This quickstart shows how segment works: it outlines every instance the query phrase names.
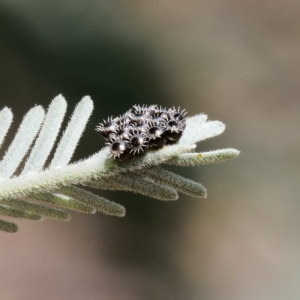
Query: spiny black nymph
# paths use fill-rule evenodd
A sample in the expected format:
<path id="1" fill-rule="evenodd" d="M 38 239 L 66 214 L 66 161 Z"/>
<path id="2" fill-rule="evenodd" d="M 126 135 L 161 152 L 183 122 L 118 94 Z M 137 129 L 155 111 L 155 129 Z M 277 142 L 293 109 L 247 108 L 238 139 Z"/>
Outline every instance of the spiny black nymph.
<path id="1" fill-rule="evenodd" d="M 176 110 L 174 107 L 169 109 L 158 107 L 157 105 L 145 106 L 134 105 L 133 108 L 118 117 L 111 117 L 99 124 L 96 128 L 96 130 L 101 132 L 102 136 L 106 140 L 113 158 L 120 161 L 125 161 L 135 155 L 143 155 L 149 150 L 161 148 L 166 145 L 175 143 L 179 140 L 186 125 L 185 111 Z"/>

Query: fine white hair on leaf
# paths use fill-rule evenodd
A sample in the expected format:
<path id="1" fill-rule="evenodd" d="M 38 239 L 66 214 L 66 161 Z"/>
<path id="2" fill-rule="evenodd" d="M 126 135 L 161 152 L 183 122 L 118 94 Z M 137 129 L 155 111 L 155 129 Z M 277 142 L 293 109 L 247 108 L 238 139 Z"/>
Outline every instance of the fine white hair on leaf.
<path id="1" fill-rule="evenodd" d="M 66 129 L 60 141 L 50 165 L 50 168 L 60 167 L 68 164 L 74 152 L 78 142 L 86 126 L 88 120 L 92 112 L 93 108 L 93 102 L 89 96 L 85 96 L 76 106 L 72 116 Z"/>
<path id="2" fill-rule="evenodd" d="M 187 118 L 186 121 L 186 122 L 190 124 L 194 124 L 194 122 L 196 122 L 198 126 L 206 122 L 207 120 L 207 115 L 200 113 L 202 114 L 200 114 L 193 116 Z"/>
<path id="3" fill-rule="evenodd" d="M 191 118 L 187 119 L 186 123 L 186 127 L 184 131 L 183 132 L 182 137 L 179 139 L 178 144 L 183 145 L 191 145 L 209 138 L 211 138 L 221 134 L 225 129 L 225 125 L 222 122 L 218 121 L 214 121 L 202 122 L 202 115 L 198 115 Z"/>
<path id="4" fill-rule="evenodd" d="M 170 187 L 158 184 L 154 182 L 148 178 L 142 178 L 134 174 L 129 174 L 125 173 L 118 176 L 109 176 L 103 177 L 98 180 L 93 180 L 88 183 L 88 186 L 98 189 L 111 190 L 117 190 L 128 191 L 140 194 L 161 200 L 168 201 L 173 201 L 178 199 L 178 195 L 175 189 Z"/>
<path id="5" fill-rule="evenodd" d="M 45 206 L 28 201 L 12 198 L 11 199 L 5 200 L 1 200 L 1 203 L 14 208 L 22 211 L 26 211 L 32 213 L 59 220 L 63 220 L 65 221 L 70 219 L 70 215 L 66 212 L 62 210 Z"/>
<path id="6" fill-rule="evenodd" d="M 180 155 L 180 154 L 189 152 L 195 148 L 195 145 L 191 145 L 189 144 L 185 145 L 177 144 L 173 144 L 175 145 L 166 146 L 156 151 L 149 151 L 146 156 L 138 157 L 132 157 L 130 160 L 123 163 L 110 159 L 106 161 L 105 169 L 107 170 L 105 174 L 111 175 L 120 173 L 122 171 L 133 171 L 136 169 L 141 169 L 148 166 L 160 164 L 167 160 L 171 159 L 172 157 Z"/>
<path id="7" fill-rule="evenodd" d="M 11 207 L 6 205 L 0 205 L 0 215 L 2 215 L 12 217 L 28 219 L 33 220 L 41 220 L 43 216 L 35 214 L 25 211 L 22 211 Z"/>
<path id="8" fill-rule="evenodd" d="M 1 147 L 4 141 L 4 139 L 12 122 L 13 116 L 12 112 L 10 108 L 4 107 L 0 112 L 0 147 Z"/>
<path id="9" fill-rule="evenodd" d="M 229 148 L 227 149 L 223 149 L 200 153 L 185 153 L 171 159 L 165 162 L 165 164 L 175 165 L 180 166 L 190 166 L 205 165 L 219 163 L 227 161 L 232 159 L 238 156 L 240 152 L 241 151 L 239 151 L 235 149 Z"/>
<path id="10" fill-rule="evenodd" d="M 207 195 L 206 189 L 201 184 L 188 179 L 176 174 L 157 166 L 152 166 L 154 167 L 145 168 L 141 170 L 137 170 L 136 172 L 145 177 L 153 179 L 154 181 L 163 185 L 172 187 L 178 191 L 184 194 L 199 198 L 205 198 Z"/>
<path id="11" fill-rule="evenodd" d="M 125 216 L 126 212 L 125 208 L 121 205 L 96 195 L 92 193 L 76 187 L 72 186 L 67 186 L 69 187 L 63 187 L 60 191 L 64 194 L 68 196 L 73 197 L 79 201 L 91 206 L 95 207 L 98 211 L 108 215 L 111 215 L 121 217 Z"/>
<path id="12" fill-rule="evenodd" d="M 63 96 L 59 95 L 52 101 L 49 107 L 42 127 L 38 137 L 28 159 L 22 172 L 22 175 L 32 172 L 37 172 L 41 170 L 53 147 L 54 143 L 56 139 L 67 108 L 67 104 Z"/>
<path id="13" fill-rule="evenodd" d="M 105 175 L 115 175 L 129 170 L 132 171 L 146 166 L 159 164 L 175 156 L 189 151 L 194 148 L 194 146 L 188 145 L 177 145 L 168 146 L 158 151 L 148 152 L 145 156 L 140 158 L 140 165 L 139 163 L 139 159 L 133 159 L 122 164 L 115 161 L 110 158 L 109 151 L 107 147 L 91 157 L 78 163 L 70 164 L 61 168 L 48 169 L 42 172 L 30 174 L 13 178 L 6 182 L 0 180 L 0 199 L 6 199 L 4 198 L 25 196 L 29 193 L 36 193 L 43 189 L 47 189 L 60 188 L 67 185 L 78 184 L 84 183 L 96 177 L 101 177 Z"/>
<path id="14" fill-rule="evenodd" d="M 39 193 L 32 193 L 28 195 L 29 198 L 48 203 L 67 209 L 72 210 L 83 213 L 88 213 L 93 214 L 97 211 L 94 207 L 86 205 L 68 196 L 62 195 L 58 193 L 46 192 L 41 192 Z"/>
<path id="15" fill-rule="evenodd" d="M 18 230 L 18 226 L 16 224 L 9 222 L 1 220 L 0 221 L 0 230 L 5 232 L 12 233 L 16 233 Z"/>
<path id="16" fill-rule="evenodd" d="M 66 211 L 38 204 L 27 200 L 30 198 L 67 209 L 88 213 L 93 213 L 97 210 L 110 215 L 125 216 L 125 208 L 121 205 L 71 185 L 82 185 L 99 189 L 131 191 L 162 200 L 174 200 L 178 199 L 177 191 L 194 197 L 206 197 L 206 190 L 201 184 L 188 179 L 158 167 L 162 163 L 182 166 L 201 165 L 220 162 L 234 158 L 240 153 L 234 149 L 226 149 L 200 153 L 193 153 L 197 142 L 213 137 L 222 133 L 225 128 L 224 123 L 217 121 L 207 121 L 207 116 L 202 114 L 187 118 L 185 127 L 181 137 L 176 143 L 149 152 L 142 156 L 136 156 L 122 162 L 113 159 L 108 147 L 103 148 L 97 153 L 86 159 L 73 163 L 69 163 L 93 109 L 93 103 L 90 97 L 85 97 L 78 103 L 62 136 L 55 151 L 54 157 L 48 168 L 42 169 L 57 138 L 66 110 L 66 101 L 60 94 L 51 103 L 44 120 L 44 111 L 40 106 L 33 107 L 25 116 L 14 139 L 0 163 L 0 214 L 16 217 L 23 217 L 33 219 L 40 219 L 43 215 L 61 220 L 67 220 L 71 217 Z M 9 108 L 5 108 L 0 111 L 0 147 L 12 121 L 12 114 Z M 43 119 L 44 123 L 38 137 L 21 174 L 10 178 L 19 166 L 40 129 Z M 0 230 L 11 232 L 16 232 L 18 228 L 15 224 L 0 220 Z"/>
<path id="17" fill-rule="evenodd" d="M 5 154 L 4 157 L 0 163 L 0 179 L 6 179 L 10 177 L 16 170 L 23 158 L 26 154 L 28 150 L 39 130 L 44 117 L 44 109 L 40 106 L 35 106 L 25 115 L 21 124 L 16 134 L 14 139 L 9 148 Z"/>

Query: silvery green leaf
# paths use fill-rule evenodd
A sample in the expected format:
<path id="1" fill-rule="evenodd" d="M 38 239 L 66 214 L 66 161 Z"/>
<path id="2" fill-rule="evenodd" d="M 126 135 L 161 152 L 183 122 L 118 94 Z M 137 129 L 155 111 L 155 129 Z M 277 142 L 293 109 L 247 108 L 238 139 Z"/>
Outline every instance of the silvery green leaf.
<path id="1" fill-rule="evenodd" d="M 186 127 L 184 131 L 183 132 L 182 136 L 178 142 L 179 145 L 190 145 L 221 134 L 225 129 L 225 125 L 222 122 L 218 121 L 213 121 L 203 122 L 203 115 L 197 115 L 195 116 L 187 119 L 186 123 Z"/>
<path id="2" fill-rule="evenodd" d="M 13 116 L 13 115 L 10 108 L 4 107 L 0 112 L 0 148 L 4 140 L 4 139 L 12 122 Z"/>
<path id="3" fill-rule="evenodd" d="M 143 170 L 137 170 L 138 174 L 152 179 L 156 182 L 163 185 L 171 187 L 184 194 L 189 195 L 193 197 L 204 198 L 207 196 L 206 190 L 201 184 L 185 178 L 179 175 L 175 174 L 160 167 L 156 166 L 151 167 L 142 169 Z"/>
<path id="4" fill-rule="evenodd" d="M 178 196 L 177 192 L 173 188 L 166 186 L 158 184 L 148 178 L 142 178 L 134 174 L 130 173 L 130 174 L 125 173 L 120 176 L 109 176 L 103 177 L 97 180 L 92 180 L 87 184 L 92 188 L 108 190 L 119 190 L 128 191 L 144 195 L 161 200 L 170 201 L 177 200 Z"/>
<path id="5" fill-rule="evenodd" d="M 227 161 L 232 159 L 238 156 L 240 152 L 241 151 L 235 150 L 237 149 L 227 148 L 229 149 L 225 149 L 212 151 L 200 153 L 185 153 L 175 157 L 165 162 L 167 164 L 181 166 L 190 166 L 205 165 L 218 163 Z"/>
<path id="6" fill-rule="evenodd" d="M 42 216 L 40 215 L 34 214 L 30 212 L 24 211 L 19 210 L 9 206 L 0 204 L 0 215 L 2 215 L 12 217 L 29 219 L 34 220 L 41 220 L 42 218 Z"/>
<path id="7" fill-rule="evenodd" d="M 41 192 L 37 193 L 32 193 L 27 195 L 29 198 L 40 201 L 44 202 L 70 210 L 72 210 L 83 213 L 88 213 L 93 214 L 97 211 L 94 207 L 86 205 L 76 200 L 71 197 L 57 193 L 51 192 Z"/>
<path id="8" fill-rule="evenodd" d="M 97 209 L 97 211 L 104 213 L 104 214 L 122 217 L 124 216 L 126 212 L 124 207 L 121 205 L 96 195 L 92 193 L 76 187 L 72 186 L 67 186 L 69 187 L 64 187 L 60 189 L 61 192 L 66 195 L 75 198 L 79 201 L 85 204 L 93 207 Z"/>
<path id="9" fill-rule="evenodd" d="M 68 165 L 62 168 L 58 168 L 48 169 L 42 172 L 30 174 L 13 178 L 7 181 L 0 181 L 0 199 L 12 197 L 25 196 L 29 193 L 36 193 L 42 190 L 48 189 L 56 189 L 67 185 L 80 184 L 87 182 L 94 178 L 99 178 L 105 175 L 110 175 L 119 174 L 125 171 L 139 169 L 149 165 L 156 165 L 170 159 L 174 156 L 187 152 L 194 148 L 194 146 L 186 145 L 173 145 L 164 148 L 158 151 L 149 152 L 143 157 L 131 160 L 121 163 L 113 160 L 110 156 L 107 148 L 102 149 L 101 151 L 89 158 L 83 161 Z"/>
<path id="10" fill-rule="evenodd" d="M 233 149 L 220 150 L 202 153 L 194 153 L 195 143 L 220 134 L 225 129 L 225 125 L 218 121 L 207 121 L 207 116 L 202 114 L 188 118 L 181 138 L 176 144 L 165 146 L 157 151 L 149 151 L 146 155 L 133 157 L 126 162 L 114 161 L 107 146 L 88 158 L 74 163 L 69 163 L 80 138 L 93 109 L 93 101 L 88 97 L 84 97 L 76 107 L 68 125 L 55 151 L 54 157 L 47 168 L 44 165 L 58 135 L 66 109 L 66 102 L 61 95 L 53 100 L 48 109 L 41 131 L 39 131 L 44 118 L 44 110 L 39 106 L 34 107 L 25 116 L 13 141 L 0 163 L 0 199 L 2 203 L 0 207 L 0 213 L 35 218 L 43 215 L 60 219 L 69 219 L 69 214 L 61 210 L 40 205 L 23 199 L 15 198 L 26 197 L 56 205 L 65 208 L 87 213 L 93 213 L 97 210 L 110 215 L 125 216 L 125 207 L 87 191 L 73 186 L 78 184 L 100 189 L 121 190 L 138 193 L 162 200 L 176 200 L 178 196 L 177 191 L 196 197 L 206 197 L 206 189 L 200 184 L 158 167 L 161 163 L 180 165 L 197 165 L 220 162 L 230 159 L 238 155 L 238 151 Z M 12 113 L 7 107 L 0 111 L 0 146 L 4 139 L 12 120 Z M 21 175 L 12 176 L 23 159 L 36 136 L 38 136 Z M 0 220 L 0 229 L 9 232 L 17 232 L 17 225 Z"/>
<path id="11" fill-rule="evenodd" d="M 63 136 L 60 141 L 50 165 L 50 168 L 60 167 L 68 164 L 72 156 L 80 138 L 86 126 L 88 120 L 92 112 L 93 108 L 93 103 L 89 96 L 86 96 L 78 103 L 72 115 L 66 130 Z"/>
<path id="12" fill-rule="evenodd" d="M 36 136 L 38 132 L 44 117 L 44 109 L 40 106 L 36 106 L 29 111 L 25 116 L 20 126 L 14 139 L 6 153 L 5 153 L 4 157 L 0 163 L 0 180 L 9 179 L 13 174 L 26 154 L 31 144 Z"/>
<path id="13" fill-rule="evenodd" d="M 32 172 L 38 172 L 42 169 L 45 162 L 53 147 L 55 141 L 59 132 L 60 127 L 67 108 L 67 104 L 64 98 L 60 94 L 52 101 L 49 107 L 42 127 L 38 137 L 28 159 L 22 172 L 22 175 Z"/>
<path id="14" fill-rule="evenodd" d="M 28 201 L 12 198 L 10 199 L 1 201 L 0 204 L 4 204 L 8 206 L 22 211 L 29 212 L 35 214 L 44 216 L 59 220 L 63 220 L 66 221 L 70 219 L 70 215 L 66 212 L 62 210 L 45 206 Z"/>
<path id="15" fill-rule="evenodd" d="M 9 222 L 1 220 L 0 221 L 0 230 L 3 231 L 10 233 L 16 233 L 18 230 L 18 226 L 16 224 Z"/>

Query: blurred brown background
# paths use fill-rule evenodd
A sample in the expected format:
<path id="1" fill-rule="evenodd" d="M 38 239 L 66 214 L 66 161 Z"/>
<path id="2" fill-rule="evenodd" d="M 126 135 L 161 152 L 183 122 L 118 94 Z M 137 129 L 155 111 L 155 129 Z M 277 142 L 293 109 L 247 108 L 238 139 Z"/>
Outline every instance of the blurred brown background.
<path id="1" fill-rule="evenodd" d="M 37 103 L 46 107 L 57 94 L 62 93 L 69 103 L 68 116 L 83 95 L 90 95 L 95 103 L 95 110 L 73 159 L 77 160 L 98 151 L 104 144 L 94 129 L 98 122 L 110 115 L 119 115 L 135 103 L 185 107 L 191 115 L 204 112 L 211 118 L 223 121 L 227 126 L 226 131 L 219 137 L 201 143 L 198 147 L 200 151 L 232 147 L 242 150 L 240 157 L 228 163 L 194 168 L 176 168 L 177 172 L 202 183 L 208 188 L 208 198 L 204 200 L 194 199 L 181 195 L 179 201 L 167 203 L 124 192 L 98 192 L 102 195 L 126 206 L 127 216 L 120 219 L 99 214 L 87 215 L 72 213 L 72 220 L 65 223 L 47 219 L 42 222 L 17 221 L 20 231 L 14 235 L 0 233 L 0 300 L 71 299 L 125 299 L 179 299 L 249 300 L 256 299 L 300 299 L 300 259 L 299 142 L 300 77 L 300 2 L 291 0 L 229 1 L 214 0 L 207 1 L 164 1 L 78 0 L 72 1 L 2 0 L 0 4 L 0 105 L 11 107 L 15 115 L 13 129 L 16 129 L 26 111 Z M 13 137 L 12 129 L 3 149 Z"/>

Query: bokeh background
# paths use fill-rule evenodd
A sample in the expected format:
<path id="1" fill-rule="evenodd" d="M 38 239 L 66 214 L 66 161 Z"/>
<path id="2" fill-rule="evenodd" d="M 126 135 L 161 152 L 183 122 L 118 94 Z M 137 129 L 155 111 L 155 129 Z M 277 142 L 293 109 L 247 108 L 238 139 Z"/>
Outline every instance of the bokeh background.
<path id="1" fill-rule="evenodd" d="M 299 117 L 300 103 L 300 2 L 292 0 L 281 1 L 193 0 L 154 0 L 150 1 L 94 0 L 76 1 L 1 0 L 0 5 L 0 106 L 10 106 L 14 113 L 14 124 L 4 146 L 8 145 L 25 112 L 37 103 L 47 107 L 54 96 L 62 93 L 69 103 L 68 116 L 83 95 L 90 95 L 95 103 L 95 110 L 72 161 L 89 156 L 103 147 L 104 143 L 94 129 L 97 123 L 108 116 L 122 113 L 135 103 L 185 107 L 191 115 L 203 112 L 227 125 L 223 135 L 199 144 L 198 151 L 233 147 L 241 150 L 241 155 L 235 160 L 222 164 L 191 168 L 175 168 L 178 173 L 200 182 L 208 188 L 208 199 L 200 200 L 181 195 L 178 201 L 167 203 L 124 192 L 97 192 L 103 196 L 126 206 L 127 216 L 123 218 L 72 213 L 72 221 L 60 222 L 48 219 L 41 222 L 29 221 L 17 221 L 20 229 L 16 235 L 0 233 L 0 300 L 71 299 L 122 299 L 126 300 L 179 299 L 249 300 L 256 299 L 300 299 L 300 203 L 299 199 L 300 163 Z"/>

